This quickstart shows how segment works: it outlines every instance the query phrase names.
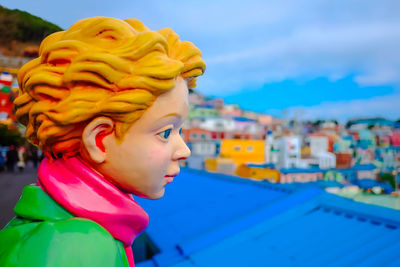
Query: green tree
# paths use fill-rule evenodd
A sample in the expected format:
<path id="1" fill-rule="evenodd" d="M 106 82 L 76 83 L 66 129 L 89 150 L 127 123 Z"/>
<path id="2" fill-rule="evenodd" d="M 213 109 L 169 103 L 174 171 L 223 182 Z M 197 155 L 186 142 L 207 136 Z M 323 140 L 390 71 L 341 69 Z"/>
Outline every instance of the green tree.
<path id="1" fill-rule="evenodd" d="M 0 145 L 3 146 L 7 146 L 14 145 L 18 146 L 23 145 L 26 141 L 26 139 L 16 130 L 9 130 L 7 126 L 8 125 L 1 124 L 0 122 Z"/>
<path id="2" fill-rule="evenodd" d="M 0 6 L 0 40 L 7 42 L 14 40 L 25 42 L 31 42 L 29 41 L 39 42 L 43 39 L 48 35 L 54 32 L 60 31 L 63 29 L 58 26 L 42 19 L 36 16 L 31 15 L 27 12 L 21 11 L 17 9 L 11 10 L 4 7 Z"/>
<path id="3" fill-rule="evenodd" d="M 393 174 L 389 173 L 385 173 L 381 175 L 380 180 L 383 182 L 387 182 L 391 185 L 394 190 L 395 188 L 395 178 Z"/>

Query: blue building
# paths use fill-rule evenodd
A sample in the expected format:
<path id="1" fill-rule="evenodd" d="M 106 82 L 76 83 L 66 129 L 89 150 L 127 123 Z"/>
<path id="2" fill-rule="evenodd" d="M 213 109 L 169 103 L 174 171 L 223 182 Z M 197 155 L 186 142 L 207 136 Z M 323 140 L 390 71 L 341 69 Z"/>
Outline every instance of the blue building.
<path id="1" fill-rule="evenodd" d="M 400 248 L 400 211 L 356 202 L 326 193 L 317 186 L 301 186 L 274 184 L 254 181 L 200 171 L 184 169 L 172 184 L 167 185 L 166 194 L 162 200 L 136 199 L 150 215 L 150 223 L 142 243 L 136 251 L 149 252 L 146 260 L 137 263 L 137 267 L 156 266 L 295 266 L 349 266 L 357 264 L 367 266 L 400 266 L 400 259 L 397 254 Z M 135 253 L 136 262 L 142 256 Z"/>

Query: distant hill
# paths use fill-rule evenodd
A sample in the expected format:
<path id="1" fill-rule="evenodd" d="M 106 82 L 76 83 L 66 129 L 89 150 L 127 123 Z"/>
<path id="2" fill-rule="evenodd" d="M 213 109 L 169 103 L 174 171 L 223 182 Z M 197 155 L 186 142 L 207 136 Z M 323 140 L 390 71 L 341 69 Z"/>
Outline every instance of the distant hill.
<path id="1" fill-rule="evenodd" d="M 4 55 L 19 56 L 23 55 L 24 51 L 27 47 L 31 48 L 39 45 L 42 40 L 47 36 L 52 33 L 63 30 L 62 28 L 54 24 L 44 20 L 27 12 L 16 9 L 13 10 L 0 6 L 0 47 Z"/>

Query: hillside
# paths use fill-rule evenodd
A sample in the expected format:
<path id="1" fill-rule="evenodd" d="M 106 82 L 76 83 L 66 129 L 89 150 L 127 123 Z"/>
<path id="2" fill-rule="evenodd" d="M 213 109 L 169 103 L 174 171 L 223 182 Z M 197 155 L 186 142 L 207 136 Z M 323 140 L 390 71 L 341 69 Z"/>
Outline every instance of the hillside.
<path id="1" fill-rule="evenodd" d="M 1 51 L 4 55 L 15 56 L 23 56 L 28 50 L 28 53 L 38 47 L 43 38 L 54 32 L 62 30 L 59 26 L 44 20 L 27 12 L 22 11 L 17 9 L 11 10 L 0 5 L 0 47 Z"/>

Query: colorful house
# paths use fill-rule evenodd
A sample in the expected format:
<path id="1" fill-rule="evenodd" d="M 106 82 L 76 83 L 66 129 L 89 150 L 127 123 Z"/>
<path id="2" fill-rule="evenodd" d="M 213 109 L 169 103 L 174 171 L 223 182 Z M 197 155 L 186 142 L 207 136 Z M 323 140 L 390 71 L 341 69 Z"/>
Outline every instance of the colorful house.
<path id="1" fill-rule="evenodd" d="M 8 125 L 12 123 L 12 121 L 16 120 L 15 116 L 12 111 L 13 109 L 13 101 L 15 97 L 15 94 L 12 89 L 13 85 L 12 84 L 13 80 L 12 76 L 8 73 L 3 73 L 1 74 L 0 75 L 0 122 Z"/>
<path id="2" fill-rule="evenodd" d="M 240 116 L 242 115 L 242 111 L 239 106 L 240 105 L 234 104 L 227 104 L 229 105 L 224 105 L 223 109 L 220 111 L 222 116 L 231 116 L 235 117 L 236 116 Z"/>
<path id="3" fill-rule="evenodd" d="M 190 105 L 197 106 L 195 105 L 200 105 L 200 106 L 205 104 L 205 100 L 203 95 L 198 92 L 194 89 L 193 88 L 189 90 L 189 101 Z"/>
<path id="4" fill-rule="evenodd" d="M 309 136 L 310 148 L 310 154 L 313 156 L 322 153 L 328 152 L 329 146 L 329 140 L 327 136 L 319 135 L 311 135 Z"/>
<path id="5" fill-rule="evenodd" d="M 215 172 L 223 174 L 233 175 L 235 172 L 237 167 L 237 163 L 232 160 L 234 159 L 228 158 L 223 158 L 218 157 L 214 158 L 205 158 L 204 161 L 204 166 L 206 171 L 211 172 Z"/>
<path id="6" fill-rule="evenodd" d="M 359 131 L 359 136 L 360 138 L 357 146 L 363 149 L 367 149 L 371 147 L 375 147 L 376 145 L 376 141 L 375 137 L 369 129 L 366 129 Z"/>
<path id="7" fill-rule="evenodd" d="M 221 98 L 212 98 L 210 99 L 206 99 L 205 104 L 205 106 L 211 107 L 217 110 L 219 110 L 223 109 L 224 105 L 224 100 Z"/>
<path id="8" fill-rule="evenodd" d="M 209 140 L 205 141 L 197 141 L 191 142 L 191 149 L 192 155 L 207 156 L 215 156 L 219 155 L 220 149 L 220 140 Z"/>
<path id="9" fill-rule="evenodd" d="M 370 163 L 372 164 L 362 164 L 354 165 L 353 168 L 356 171 L 357 175 L 357 179 L 371 179 L 376 180 L 376 176 L 378 172 L 377 168 L 374 164 Z"/>
<path id="10" fill-rule="evenodd" d="M 204 106 L 191 106 L 190 109 L 189 116 L 188 114 L 188 119 L 190 119 L 196 117 L 212 117 L 219 116 L 220 114 L 218 110 L 212 107 Z"/>
<path id="11" fill-rule="evenodd" d="M 335 139 L 335 137 L 326 133 L 322 132 L 315 132 L 317 133 L 310 134 L 308 138 L 310 142 L 311 153 L 312 155 L 317 153 L 324 152 L 333 152 L 333 146 Z"/>
<path id="12" fill-rule="evenodd" d="M 318 168 L 301 169 L 299 168 L 289 168 L 287 169 L 285 168 L 280 170 L 281 175 L 280 176 L 280 182 L 283 183 L 291 183 L 296 182 L 303 183 L 312 182 L 323 179 L 323 175 L 324 171 Z"/>
<path id="13" fill-rule="evenodd" d="M 324 173 L 324 180 L 329 181 L 335 181 L 343 183 L 352 183 L 356 182 L 357 178 L 357 172 L 355 169 L 351 168 L 333 168 Z"/>
<path id="14" fill-rule="evenodd" d="M 187 143 L 191 142 L 189 143 L 200 141 L 204 141 L 213 139 L 212 136 L 212 132 L 208 130 L 196 127 L 192 128 L 182 129 L 182 134 L 185 142 Z"/>
<path id="15" fill-rule="evenodd" d="M 299 136 L 285 136 L 276 139 L 276 148 L 279 152 L 277 166 L 280 168 L 289 168 L 298 167 L 300 166 L 300 162 L 301 154 L 300 155 L 301 147 L 301 140 Z"/>
<path id="16" fill-rule="evenodd" d="M 218 117 L 196 117 L 191 120 L 192 121 L 191 126 L 200 127 L 198 128 L 206 129 L 213 132 L 221 132 L 228 133 L 234 131 L 235 131 L 235 123 L 233 119 L 232 118 Z M 196 124 L 195 126 L 195 122 L 196 120 Z"/>
<path id="17" fill-rule="evenodd" d="M 242 164 L 237 168 L 235 174 L 241 177 L 253 179 L 258 180 L 266 180 L 273 183 L 276 183 L 280 181 L 280 172 L 274 168 L 273 164 Z"/>
<path id="18" fill-rule="evenodd" d="M 336 153 L 350 153 L 352 152 L 353 136 L 349 135 L 350 136 L 342 136 L 342 137 L 337 139 L 334 144 L 333 146 L 335 154 Z"/>
<path id="19" fill-rule="evenodd" d="M 329 170 L 324 173 L 324 180 L 327 181 L 335 181 L 340 183 L 345 182 L 345 180 L 343 174 L 341 172 L 337 171 L 334 169 L 330 170 Z"/>
<path id="20" fill-rule="evenodd" d="M 214 158 L 218 156 L 219 155 L 220 145 L 220 140 L 207 140 L 205 141 L 196 141 L 188 143 L 187 143 L 191 151 L 191 156 L 187 159 L 186 160 L 186 166 L 190 168 L 201 170 L 205 170 L 205 159 L 208 158 Z"/>
<path id="21" fill-rule="evenodd" d="M 264 163 L 264 148 L 265 140 L 255 140 L 233 139 L 222 139 L 221 142 L 220 158 L 229 158 L 233 160 L 238 166 L 245 163 Z"/>
<path id="22" fill-rule="evenodd" d="M 336 166 L 337 168 L 341 168 L 346 169 L 351 168 L 353 158 L 351 153 L 337 153 L 336 156 Z"/>
<path id="23" fill-rule="evenodd" d="M 261 125 L 255 120 L 243 117 L 234 117 L 233 120 L 235 125 L 235 129 L 232 133 L 235 139 L 255 139 L 259 140 L 265 138 L 265 130 L 264 126 Z"/>
<path id="24" fill-rule="evenodd" d="M 400 132 L 398 129 L 397 131 L 393 131 L 392 136 L 392 146 L 400 146 Z"/>

